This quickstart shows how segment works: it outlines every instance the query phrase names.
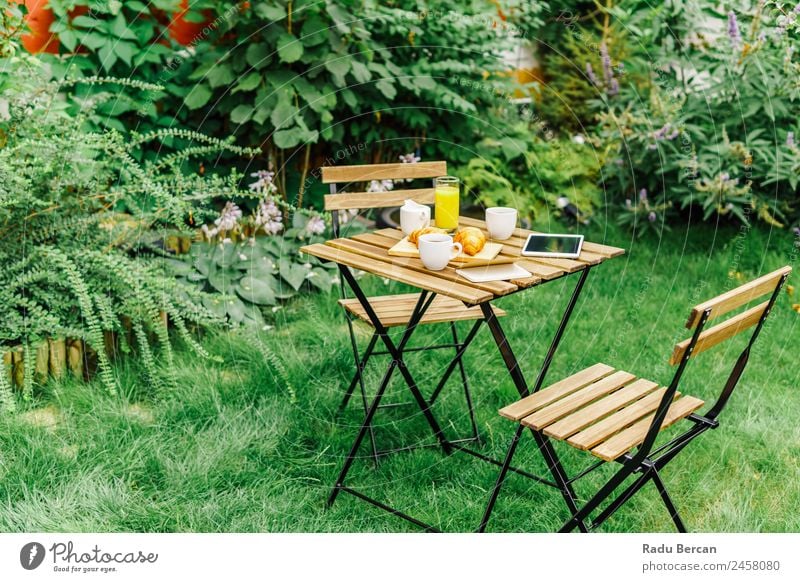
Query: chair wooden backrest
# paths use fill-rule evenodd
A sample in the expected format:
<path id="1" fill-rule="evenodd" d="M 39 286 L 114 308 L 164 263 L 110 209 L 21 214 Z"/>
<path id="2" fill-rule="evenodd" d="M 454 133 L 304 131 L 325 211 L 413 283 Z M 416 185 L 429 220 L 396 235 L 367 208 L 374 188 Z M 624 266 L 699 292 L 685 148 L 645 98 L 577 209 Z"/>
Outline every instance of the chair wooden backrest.
<path id="1" fill-rule="evenodd" d="M 774 295 L 791 272 L 791 267 L 786 266 L 773 272 L 748 282 L 736 288 L 697 305 L 693 308 L 686 324 L 687 329 L 696 328 L 707 311 L 706 322 L 726 314 L 767 294 Z M 768 314 L 772 306 L 771 298 L 701 332 L 689 358 L 693 357 L 722 342 L 760 323 Z M 690 346 L 692 337 L 676 344 L 669 363 L 675 365 L 680 363 Z"/>
<path id="2" fill-rule="evenodd" d="M 422 204 L 432 204 L 434 200 L 434 187 L 420 189 L 392 190 L 385 192 L 355 192 L 337 193 L 339 186 L 376 180 L 401 180 L 435 178 L 447 175 L 447 164 L 443 160 L 410 164 L 400 163 L 322 167 L 322 182 L 331 185 L 330 194 L 324 197 L 324 208 L 330 211 L 394 207 L 402 205 L 404 200 L 411 199 Z"/>
<path id="3" fill-rule="evenodd" d="M 717 401 L 704 416 L 706 420 L 713 423 L 726 404 L 738 382 L 749 359 L 750 350 L 774 304 L 781 288 L 792 270 L 791 266 L 785 266 L 693 307 L 685 327 L 695 330 L 691 337 L 676 344 L 670 359 L 670 364 L 678 366 L 672 381 L 663 396 L 644 441 L 635 456 L 639 461 L 648 455 L 675 396 L 680 379 L 689 360 L 708 349 L 749 329 L 755 327 L 746 346 L 739 356 Z M 705 330 L 706 323 L 760 298 L 769 294 L 768 299 Z"/>

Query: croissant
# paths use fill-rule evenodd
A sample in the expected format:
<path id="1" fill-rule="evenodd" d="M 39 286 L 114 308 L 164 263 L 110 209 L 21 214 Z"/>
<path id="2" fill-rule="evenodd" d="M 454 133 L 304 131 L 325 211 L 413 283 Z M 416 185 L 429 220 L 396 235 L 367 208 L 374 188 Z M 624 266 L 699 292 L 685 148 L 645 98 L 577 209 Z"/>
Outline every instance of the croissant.
<path id="1" fill-rule="evenodd" d="M 474 227 L 465 227 L 458 232 L 454 237 L 454 242 L 458 242 L 462 245 L 464 253 L 468 255 L 473 256 L 480 252 L 484 247 L 487 239 L 483 232 L 479 229 Z"/>
<path id="2" fill-rule="evenodd" d="M 445 234 L 446 230 L 440 228 L 434 227 L 429 226 L 424 228 L 413 231 L 408 237 L 409 242 L 413 244 L 418 246 L 418 240 L 420 236 L 427 234 Z"/>

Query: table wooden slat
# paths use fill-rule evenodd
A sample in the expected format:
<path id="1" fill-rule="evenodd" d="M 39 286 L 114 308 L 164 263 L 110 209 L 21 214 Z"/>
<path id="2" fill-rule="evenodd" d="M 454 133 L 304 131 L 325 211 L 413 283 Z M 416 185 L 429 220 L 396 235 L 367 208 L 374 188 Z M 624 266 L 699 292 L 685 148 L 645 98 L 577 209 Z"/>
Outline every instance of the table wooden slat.
<path id="1" fill-rule="evenodd" d="M 512 283 L 501 281 L 478 283 L 468 282 L 457 274 L 455 268 L 447 267 L 441 271 L 430 271 L 426 269 L 421 260 L 407 257 L 396 257 L 388 255 L 385 248 L 366 243 L 361 240 L 355 240 L 345 238 L 329 240 L 326 244 L 333 247 L 347 250 L 374 259 L 403 266 L 416 271 L 434 275 L 440 278 L 466 284 L 473 287 L 487 291 L 499 296 L 511 293 L 517 290 L 518 286 Z"/>
<path id="2" fill-rule="evenodd" d="M 458 299 L 472 305 L 492 299 L 495 294 L 471 286 L 446 280 L 428 273 L 422 273 L 395 263 L 384 262 L 361 255 L 353 252 L 335 248 L 327 244 L 318 243 L 302 247 L 300 251 L 314 256 L 323 260 L 327 260 L 385 277 L 423 289 Z"/>
<path id="3" fill-rule="evenodd" d="M 388 249 L 405 236 L 400 230 L 389 228 L 377 230 L 373 233 L 367 234 L 357 235 L 351 238 L 359 241 L 377 245 Z M 544 279 L 554 277 L 541 277 L 539 273 L 529 270 L 533 276 L 514 280 L 510 282 L 521 288 L 527 288 L 539 284 Z M 460 281 L 474 286 L 476 283 L 467 282 L 466 279 L 459 277 Z M 469 268 L 468 264 L 460 268 Z M 558 272 L 563 275 L 563 270 Z M 512 256 L 517 257 L 518 253 Z"/>
<path id="4" fill-rule="evenodd" d="M 584 241 L 583 250 L 600 255 L 606 258 L 611 258 L 625 254 L 625 249 L 588 241 Z M 482 220 L 461 216 L 458 223 L 468 226 L 475 226 L 481 228 L 485 228 L 485 222 Z M 529 234 L 539 232 L 518 228 L 513 231 L 512 236 L 524 239 L 527 239 Z"/>

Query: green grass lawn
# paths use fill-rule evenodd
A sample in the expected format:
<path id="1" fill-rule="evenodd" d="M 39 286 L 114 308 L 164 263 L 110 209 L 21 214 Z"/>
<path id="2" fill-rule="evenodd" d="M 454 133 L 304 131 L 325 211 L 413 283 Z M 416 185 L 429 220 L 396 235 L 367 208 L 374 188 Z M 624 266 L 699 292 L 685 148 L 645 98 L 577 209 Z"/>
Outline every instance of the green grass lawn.
<path id="1" fill-rule="evenodd" d="M 52 383 L 29 407 L 0 421 L 0 531 L 417 531 L 414 527 L 343 493 L 330 511 L 323 504 L 361 419 L 357 398 L 339 419 L 334 413 L 353 368 L 345 322 L 333 296 L 311 296 L 290 303 L 275 314 L 274 329 L 258 332 L 260 343 L 241 331 L 208 335 L 204 345 L 224 362 L 218 364 L 182 350 L 176 355 L 175 387 L 155 393 L 139 380 L 142 376 L 132 359 L 117 367 L 124 397 L 110 398 L 98 383 Z M 796 259 L 788 233 L 700 227 L 685 233 L 677 229 L 661 240 L 633 240 L 615 229 L 590 231 L 590 239 L 625 247 L 630 253 L 601 265 L 592 273 L 549 376 L 550 381 L 599 361 L 666 384 L 672 376 L 667 361 L 673 344 L 687 335 L 683 325 L 692 304 Z M 798 299 L 782 294 L 738 389 L 720 419 L 722 426 L 699 437 L 662 474 L 691 531 L 800 531 L 800 401 L 795 353 L 800 342 L 799 316 L 790 306 Z M 349 483 L 447 531 L 469 531 L 476 526 L 498 469 L 457 452 L 448 458 L 435 448 L 391 456 L 376 469 L 364 458 L 350 474 Z M 502 322 L 522 367 L 532 381 L 576 278 L 572 276 L 499 301 L 510 314 Z M 496 410 L 516 397 L 488 330 L 483 329 L 466 357 L 485 453 L 501 457 L 515 425 L 499 417 Z M 512 474 L 502 492 L 490 526 L 491 531 L 553 531 L 567 516 L 558 492 Z M 713 402 L 742 344 L 727 342 L 690 363 L 682 390 Z M 672 531 L 672 524 L 651 484 L 601 528 L 613 532 Z M 381 412 L 376 419 L 376 435 L 385 447 L 433 441 L 416 407 L 403 406 Z M 469 428 L 458 384 L 453 381 L 433 411 L 453 436 Z M 428 353 L 409 356 L 411 369 L 425 390 L 430 390 L 448 356 Z M 546 470 L 527 434 L 515 462 L 540 474 Z M 558 445 L 567 469 L 575 472 L 592 459 L 589 455 Z M 606 467 L 576 485 L 580 497 L 594 491 L 614 467 Z M 448 327 L 427 326 L 412 343 L 447 338 Z M 374 279 L 366 284 L 372 294 L 405 290 Z M 398 378 L 387 396 L 392 402 L 409 400 Z M 381 371 L 376 366 L 368 375 L 374 387 Z"/>

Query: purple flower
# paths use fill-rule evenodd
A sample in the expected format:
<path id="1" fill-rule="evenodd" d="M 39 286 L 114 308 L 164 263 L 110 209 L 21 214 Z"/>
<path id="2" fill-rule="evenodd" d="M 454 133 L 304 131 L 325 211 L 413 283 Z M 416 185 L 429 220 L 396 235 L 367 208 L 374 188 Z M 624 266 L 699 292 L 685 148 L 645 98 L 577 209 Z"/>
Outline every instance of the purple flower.
<path id="1" fill-rule="evenodd" d="M 601 61 L 602 63 L 604 80 L 608 85 L 613 78 L 613 72 L 611 66 L 611 60 L 606 43 L 604 41 L 600 47 Z"/>
<path id="2" fill-rule="evenodd" d="M 800 14 L 800 3 L 799 3 L 794 7 L 793 12 L 795 13 Z"/>
<path id="3" fill-rule="evenodd" d="M 325 223 L 323 219 L 319 216 L 313 216 L 307 221 L 305 229 L 311 234 L 322 234 L 325 230 Z"/>
<path id="4" fill-rule="evenodd" d="M 657 218 L 656 212 L 652 211 L 648 214 L 648 220 L 651 222 L 655 222 Z"/>
<path id="5" fill-rule="evenodd" d="M 619 92 L 619 84 L 616 78 L 612 78 L 607 92 L 609 96 L 616 96 Z"/>
<path id="6" fill-rule="evenodd" d="M 739 30 L 738 21 L 736 15 L 733 11 L 729 11 L 728 16 L 728 35 L 733 45 L 737 48 L 741 41 L 741 35 Z"/>
<path id="7" fill-rule="evenodd" d="M 795 145 L 794 132 L 790 130 L 787 134 L 786 141 L 786 146 L 792 149 Z"/>
<path id="8" fill-rule="evenodd" d="M 282 218 L 282 212 L 274 200 L 267 195 L 259 204 L 255 212 L 254 222 L 257 227 L 263 228 L 264 232 L 270 235 L 276 234 L 283 229 Z"/>
<path id="9" fill-rule="evenodd" d="M 373 193 L 386 192 L 392 190 L 394 186 L 394 181 L 387 179 L 383 180 L 372 180 L 367 188 L 367 192 Z"/>
<path id="10" fill-rule="evenodd" d="M 263 192 L 266 194 L 272 194 L 277 191 L 277 188 L 273 181 L 275 172 L 270 171 L 260 170 L 249 175 L 257 180 L 249 185 L 249 188 L 254 191 Z"/>
<path id="11" fill-rule="evenodd" d="M 642 188 L 639 192 L 639 198 L 640 202 L 646 202 L 648 197 L 648 193 L 646 189 Z"/>
<path id="12" fill-rule="evenodd" d="M 585 67 L 587 76 L 592 84 L 595 86 L 599 86 L 599 82 L 593 70 L 591 63 L 587 62 Z"/>
<path id="13" fill-rule="evenodd" d="M 408 163 L 413 164 L 418 162 L 422 159 L 413 152 L 404 155 L 400 155 L 399 158 L 402 163 Z"/>

